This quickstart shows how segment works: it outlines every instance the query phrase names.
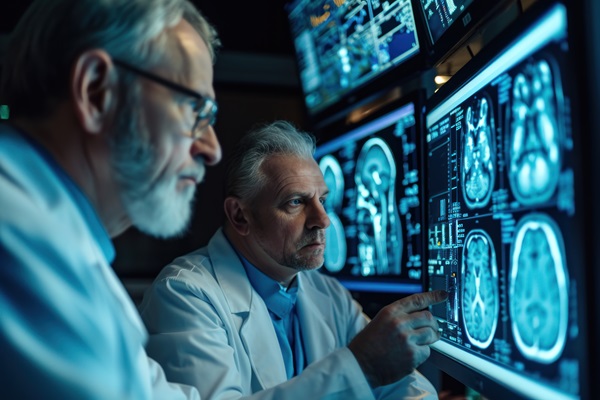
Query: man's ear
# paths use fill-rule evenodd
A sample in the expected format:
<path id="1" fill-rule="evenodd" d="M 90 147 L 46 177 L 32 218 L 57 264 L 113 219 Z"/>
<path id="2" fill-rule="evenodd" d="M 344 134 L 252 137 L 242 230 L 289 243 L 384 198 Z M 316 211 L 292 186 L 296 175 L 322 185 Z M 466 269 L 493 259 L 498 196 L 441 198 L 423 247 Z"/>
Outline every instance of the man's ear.
<path id="1" fill-rule="evenodd" d="M 247 212 L 242 202 L 239 198 L 232 196 L 227 196 L 224 202 L 224 211 L 227 219 L 229 223 L 236 232 L 240 235 L 244 236 L 248 234 L 250 229 L 249 222 L 246 213 Z"/>
<path id="2" fill-rule="evenodd" d="M 111 72 L 113 65 L 111 58 L 106 52 L 100 49 L 94 49 L 83 53 L 77 58 L 70 76 L 70 82 L 71 94 L 75 107 L 77 117 L 84 128 L 88 132 L 96 134 L 102 132 L 110 113 L 111 103 L 116 97 L 115 91 L 116 85 L 116 80 L 111 79 Z"/>

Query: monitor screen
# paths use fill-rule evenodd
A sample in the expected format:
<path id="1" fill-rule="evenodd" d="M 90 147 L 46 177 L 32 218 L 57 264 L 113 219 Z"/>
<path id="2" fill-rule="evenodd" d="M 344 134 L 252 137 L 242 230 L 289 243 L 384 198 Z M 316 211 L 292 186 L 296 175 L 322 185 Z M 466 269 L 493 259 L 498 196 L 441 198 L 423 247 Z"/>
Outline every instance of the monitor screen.
<path id="1" fill-rule="evenodd" d="M 420 145 L 421 125 L 416 102 L 405 101 L 382 112 L 369 121 L 353 128 L 318 146 L 315 156 L 323 173 L 329 192 L 325 205 L 331 223 L 326 232 L 326 249 L 323 271 L 336 277 L 350 290 L 370 292 L 401 293 L 412 293 L 421 291 L 423 241 L 422 228 L 423 220 L 421 180 L 422 179 Z"/>
<path id="2" fill-rule="evenodd" d="M 583 187 L 576 186 L 580 148 L 571 128 L 571 103 L 574 87 L 570 70 L 566 7 L 558 3 L 540 12 L 517 32 L 504 46 L 491 46 L 475 65 L 467 65 L 463 75 L 456 76 L 431 99 L 426 112 L 426 143 L 428 244 L 426 278 L 427 289 L 446 289 L 450 294 L 448 302 L 431 308 L 441 327 L 442 340 L 431 346 L 443 361 L 452 360 L 467 368 L 472 378 L 467 384 L 473 384 L 485 394 L 487 382 L 505 388 L 517 398 L 571 399 L 580 397 L 580 374 L 584 371 L 585 339 L 580 330 L 585 267 L 581 265 L 584 238 L 580 226 L 583 216 L 578 206 Z"/>
<path id="3" fill-rule="evenodd" d="M 374 0 L 296 0 L 287 4 L 287 11 L 296 52 L 301 83 L 305 97 L 305 103 L 309 114 L 316 114 L 356 93 L 357 88 L 363 87 L 385 72 L 403 63 L 419 53 L 420 47 L 415 24 L 411 0 L 394 0 L 382 2 Z M 374 89 L 371 84 L 366 90 Z"/>
<path id="4" fill-rule="evenodd" d="M 470 34 L 479 26 L 491 17 L 499 15 L 503 8 L 509 4 L 509 0 L 419 0 L 416 7 L 419 9 L 418 16 L 424 23 L 428 41 L 428 57 L 431 64 L 436 65 L 443 61 L 449 55 L 470 38 Z"/>
<path id="5" fill-rule="evenodd" d="M 422 11 L 425 18 L 427 29 L 431 43 L 435 43 L 454 22 L 462 15 L 465 10 L 474 0 L 419 0 Z"/>

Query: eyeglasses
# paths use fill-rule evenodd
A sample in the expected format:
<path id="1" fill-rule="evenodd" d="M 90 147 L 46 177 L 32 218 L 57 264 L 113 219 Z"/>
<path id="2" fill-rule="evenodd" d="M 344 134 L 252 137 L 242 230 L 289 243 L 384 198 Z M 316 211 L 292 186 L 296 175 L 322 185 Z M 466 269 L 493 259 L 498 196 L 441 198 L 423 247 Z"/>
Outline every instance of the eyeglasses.
<path id="1" fill-rule="evenodd" d="M 117 59 L 112 59 L 115 65 L 129 71 L 139 75 L 154 82 L 162 85 L 170 89 L 195 99 L 194 104 L 192 105 L 196 118 L 191 133 L 192 138 L 197 139 L 200 137 L 202 131 L 209 126 L 213 126 L 216 122 L 216 115 L 218 110 L 218 106 L 215 100 L 204 96 L 195 91 L 185 87 L 154 74 Z"/>

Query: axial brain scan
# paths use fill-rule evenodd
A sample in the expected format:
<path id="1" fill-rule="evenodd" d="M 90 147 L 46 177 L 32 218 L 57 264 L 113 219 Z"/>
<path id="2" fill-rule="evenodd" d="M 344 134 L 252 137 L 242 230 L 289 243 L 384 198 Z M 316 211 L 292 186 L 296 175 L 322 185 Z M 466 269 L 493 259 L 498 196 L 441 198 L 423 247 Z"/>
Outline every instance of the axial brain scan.
<path id="1" fill-rule="evenodd" d="M 488 202 L 492 193 L 495 179 L 495 155 L 494 123 L 488 99 L 484 97 L 475 101 L 473 105 L 468 106 L 466 114 L 466 130 L 461 139 L 462 145 L 462 188 L 466 205 L 471 209 L 485 206 Z"/>
<path id="2" fill-rule="evenodd" d="M 452 369 L 455 364 L 467 366 L 460 374 L 465 382 L 476 383 L 483 395 L 502 398 L 545 399 L 583 399 L 591 396 L 581 389 L 588 384 L 588 364 L 587 311 L 589 279 L 586 247 L 590 241 L 588 232 L 580 229 L 589 215 L 585 196 L 590 186 L 588 169 L 583 164 L 586 141 L 581 138 L 579 89 L 573 67 L 573 42 L 566 39 L 570 31 L 568 13 L 571 9 L 567 2 L 549 2 L 534 15 L 536 23 L 522 25 L 519 36 L 500 43 L 477 63 L 464 68 L 466 73 L 457 79 L 453 78 L 431 97 L 425 107 L 425 193 L 428 242 L 425 288 L 429 290 L 444 289 L 450 294 L 449 301 L 429 307 L 437 321 L 441 338 L 430 347 L 442 356 L 433 362 Z"/>
<path id="3" fill-rule="evenodd" d="M 512 329 L 518 349 L 527 358 L 542 363 L 550 363 L 559 357 L 564 346 L 566 333 L 568 308 L 566 267 L 564 263 L 564 247 L 561 234 L 553 220 L 548 215 L 535 213 L 523 218 L 517 226 L 511 253 L 510 287 L 509 292 Z"/>
<path id="4" fill-rule="evenodd" d="M 520 203 L 527 205 L 543 202 L 549 199 L 556 189 L 561 166 L 560 143 L 560 132 L 557 117 L 557 103 L 561 100 L 560 83 L 556 81 L 550 63 L 544 60 L 529 63 L 514 78 L 512 92 L 511 135 L 509 149 L 510 153 L 509 180 L 515 196 Z"/>
<path id="5" fill-rule="evenodd" d="M 494 246 L 488 234 L 484 230 L 477 229 L 470 232 L 465 240 L 465 245 L 463 249 L 462 274 L 462 298 L 463 320 L 468 338 L 472 344 L 481 348 L 487 348 L 492 341 L 497 326 L 499 306 L 498 287 L 498 271 Z"/>
<path id="6" fill-rule="evenodd" d="M 389 147 L 382 139 L 376 137 L 368 140 L 361 149 L 356 165 L 355 180 L 357 187 L 357 222 L 359 246 L 359 255 L 362 267 L 362 276 L 395 273 L 400 273 L 403 242 L 401 231 L 401 224 L 395 200 L 396 165 Z"/>
<path id="7" fill-rule="evenodd" d="M 345 266 L 347 253 L 345 233 L 341 220 L 338 214 L 341 210 L 344 191 L 344 179 L 341 167 L 339 163 L 333 156 L 327 155 L 320 160 L 319 165 L 324 177 L 324 180 L 329 190 L 329 194 L 325 203 L 325 208 L 330 221 L 330 225 L 326 230 L 326 245 L 324 259 L 324 266 L 331 272 L 338 272 Z"/>

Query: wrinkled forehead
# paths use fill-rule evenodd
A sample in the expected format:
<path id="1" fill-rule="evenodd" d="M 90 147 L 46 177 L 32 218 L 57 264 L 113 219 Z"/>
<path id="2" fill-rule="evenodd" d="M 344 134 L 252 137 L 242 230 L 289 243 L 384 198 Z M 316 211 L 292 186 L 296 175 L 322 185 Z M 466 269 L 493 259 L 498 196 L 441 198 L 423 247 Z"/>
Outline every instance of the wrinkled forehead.
<path id="1" fill-rule="evenodd" d="M 262 191 L 271 191 L 274 196 L 284 196 L 293 193 L 313 193 L 320 196 L 328 190 L 324 180 L 322 172 L 314 159 L 309 159 L 288 155 L 275 155 L 267 158 L 260 167 L 266 181 Z"/>
<path id="2" fill-rule="evenodd" d="M 202 94 L 214 98 L 214 91 L 212 87 L 213 75 L 213 67 L 210 52 L 207 45 L 198 33 L 186 20 L 182 19 L 181 21 L 172 27 L 165 29 L 164 36 L 165 43 L 164 50 L 164 55 L 158 67 L 160 71 L 172 78 L 177 82 L 184 84 L 192 89 L 200 92 Z"/>

